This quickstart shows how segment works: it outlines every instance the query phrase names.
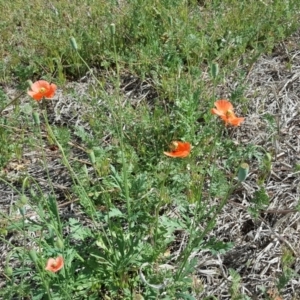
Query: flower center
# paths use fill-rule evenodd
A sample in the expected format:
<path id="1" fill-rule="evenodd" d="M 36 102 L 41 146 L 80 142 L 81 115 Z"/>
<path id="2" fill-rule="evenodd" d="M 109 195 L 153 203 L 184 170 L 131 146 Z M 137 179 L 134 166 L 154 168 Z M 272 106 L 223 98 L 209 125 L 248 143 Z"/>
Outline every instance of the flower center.
<path id="1" fill-rule="evenodd" d="M 171 150 L 174 151 L 178 148 L 178 143 L 173 141 L 171 146 Z"/>
<path id="2" fill-rule="evenodd" d="M 55 262 L 54 261 L 51 265 L 52 268 L 56 268 L 57 267 L 57 263 Z"/>
<path id="3" fill-rule="evenodd" d="M 39 91 L 42 95 L 43 94 L 46 92 L 46 88 L 42 87 L 39 89 Z"/>
<path id="4" fill-rule="evenodd" d="M 229 118 L 232 116 L 233 116 L 233 111 L 232 110 L 228 110 L 226 113 L 226 117 Z"/>

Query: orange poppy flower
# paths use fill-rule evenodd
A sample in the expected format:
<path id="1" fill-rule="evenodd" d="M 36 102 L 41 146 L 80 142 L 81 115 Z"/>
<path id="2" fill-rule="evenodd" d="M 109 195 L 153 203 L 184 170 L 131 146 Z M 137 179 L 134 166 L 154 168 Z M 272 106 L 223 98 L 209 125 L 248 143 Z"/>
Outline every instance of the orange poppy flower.
<path id="1" fill-rule="evenodd" d="M 42 100 L 44 98 L 53 98 L 54 95 L 57 88 L 57 87 L 55 84 L 51 83 L 51 84 L 44 80 L 41 80 L 37 81 L 31 85 L 31 90 L 30 90 L 27 92 L 29 96 L 38 101 Z"/>
<path id="2" fill-rule="evenodd" d="M 55 258 L 49 258 L 46 265 L 45 270 L 47 270 L 54 273 L 58 271 L 63 268 L 64 264 L 63 258 L 62 256 L 58 256 L 58 257 L 54 259 Z"/>
<path id="3" fill-rule="evenodd" d="M 237 118 L 233 111 L 233 105 L 227 100 L 219 100 L 214 103 L 216 108 L 214 108 L 210 111 L 214 114 L 218 115 L 225 123 L 227 125 L 229 124 L 235 126 L 239 126 L 244 120 L 244 118 Z"/>
<path id="4" fill-rule="evenodd" d="M 173 151 L 168 152 L 164 152 L 164 154 L 170 157 L 175 157 L 182 158 L 186 157 L 190 154 L 191 148 L 191 147 L 190 143 L 187 142 L 173 141 L 171 146 L 171 150 Z"/>

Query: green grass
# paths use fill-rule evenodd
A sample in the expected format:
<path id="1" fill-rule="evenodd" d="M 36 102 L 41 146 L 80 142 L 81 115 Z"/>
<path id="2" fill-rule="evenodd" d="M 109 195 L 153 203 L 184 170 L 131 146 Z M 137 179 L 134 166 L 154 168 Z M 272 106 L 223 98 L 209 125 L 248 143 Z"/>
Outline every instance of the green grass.
<path id="1" fill-rule="evenodd" d="M 26 4 L 19 0 L 0 3 L 1 68 L 0 83 L 25 92 L 28 80 L 44 79 L 58 84 L 64 97 L 72 93 L 64 87 L 67 82 L 81 80 L 89 71 L 90 82 L 84 97 L 73 93 L 71 104 L 80 105 L 80 124 L 72 123 L 70 114 L 65 123 L 53 122 L 54 104 L 36 103 L 28 97 L 17 99 L 9 106 L 10 110 L 3 110 L 11 100 L 2 88 L 0 92 L 0 157 L 1 183 L 19 196 L 9 212 L 1 211 L 1 240 L 7 251 L 4 276 L 5 286 L 1 288 L 0 295 L 5 299 L 197 299 L 197 292 L 204 290 L 192 282 L 197 261 L 192 254 L 208 248 L 213 254 L 224 253 L 233 246 L 231 242 L 208 238 L 224 205 L 240 184 L 236 177 L 241 163 L 256 159 L 262 166 L 261 185 L 265 179 L 269 167 L 265 152 L 255 145 L 236 145 L 231 138 L 234 130 L 227 128 L 209 112 L 219 97 L 219 89 L 230 74 L 234 74 L 238 86 L 232 93 L 231 101 L 245 116 L 248 108 L 243 92 L 246 73 L 260 54 L 270 52 L 276 44 L 296 30 L 299 23 L 300 2 L 296 0 L 274 1 L 215 0 L 207 1 L 148 0 L 116 1 L 50 1 L 33 0 Z M 168 158 L 162 154 L 173 140 L 189 141 L 193 146 L 192 154 L 184 159 Z M 69 185 L 62 195 L 58 195 L 51 165 L 51 152 L 49 148 L 55 145 L 56 158 Z M 140 101 L 124 95 L 125 78 L 137 78 L 135 86 L 148 83 L 150 94 Z M 44 270 L 47 259 L 60 255 L 64 257 L 65 267 L 55 275 Z M 263 187 L 256 194 L 253 216 L 268 202 Z M 41 184 L 40 175 L 28 172 L 25 158 L 27 153 L 42 173 L 47 186 Z M 230 289 L 233 299 L 246 299 L 239 295 L 239 274 L 232 270 L 235 279 Z M 63 204 L 69 201 L 78 204 L 75 215 L 64 217 Z M 283 287 L 293 275 L 288 263 L 284 275 L 278 279 Z M 211 205 L 211 198 L 219 198 L 218 205 Z M 9 241 L 8 236 L 16 236 L 18 243 Z M 242 60 L 244 69 L 235 69 Z M 209 78 L 202 77 L 208 70 L 211 74 Z M 157 289 L 152 285 L 163 285 L 163 289 Z"/>
<path id="2" fill-rule="evenodd" d="M 232 66 L 247 50 L 249 57 L 254 58 L 263 51 L 270 51 L 275 42 L 285 37 L 297 28 L 297 20 L 298 1 L 291 1 L 205 1 L 202 6 L 195 1 L 132 1 L 128 3 L 121 1 L 119 6 L 116 1 L 88 1 L 84 3 L 73 1 L 53 1 L 47 5 L 38 0 L 33 0 L 27 5 L 18 1 L 2 3 L 1 36 L 2 40 L 0 53 L 3 58 L 1 67 L 3 71 L 1 81 L 7 82 L 16 77 L 24 80 L 43 77 L 57 78 L 62 81 L 66 78 L 77 78 L 85 74 L 86 67 L 72 50 L 69 41 L 70 35 L 75 37 L 81 54 L 90 66 L 106 69 L 114 68 L 115 62 L 112 39 L 110 32 L 110 24 L 114 23 L 116 27 L 115 45 L 117 49 L 118 61 L 122 69 L 144 76 L 156 76 L 165 92 L 174 93 L 168 81 L 175 80 L 179 71 L 189 73 L 195 68 L 200 70 L 213 61 Z"/>

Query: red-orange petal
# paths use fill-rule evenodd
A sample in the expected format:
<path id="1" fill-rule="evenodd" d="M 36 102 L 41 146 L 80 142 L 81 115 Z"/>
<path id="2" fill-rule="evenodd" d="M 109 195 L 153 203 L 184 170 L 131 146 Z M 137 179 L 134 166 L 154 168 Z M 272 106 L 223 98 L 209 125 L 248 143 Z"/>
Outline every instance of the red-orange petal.
<path id="1" fill-rule="evenodd" d="M 245 118 L 240 118 L 235 116 L 235 114 L 233 114 L 229 116 L 220 116 L 227 126 L 229 124 L 233 126 L 238 126 L 243 122 Z"/>
<path id="2" fill-rule="evenodd" d="M 34 99 L 38 101 L 42 99 L 43 95 L 40 94 L 34 91 L 29 91 L 31 90 L 27 91 L 28 95 L 30 96 Z"/>
<path id="3" fill-rule="evenodd" d="M 223 99 L 216 101 L 214 104 L 217 109 L 214 111 L 219 113 L 215 113 L 219 115 L 223 114 L 226 114 L 229 110 L 232 111 L 233 111 L 233 106 L 230 101 Z"/>
<path id="4" fill-rule="evenodd" d="M 56 91 L 57 87 L 54 83 L 51 83 L 49 87 L 49 89 L 45 94 L 45 98 L 53 98 Z"/>
<path id="5" fill-rule="evenodd" d="M 245 119 L 241 117 L 241 118 L 236 117 L 236 118 L 231 119 L 231 117 L 228 121 L 229 123 L 234 126 L 239 126 L 244 120 Z"/>
<path id="6" fill-rule="evenodd" d="M 171 152 L 164 152 L 165 155 L 170 157 L 177 158 L 183 158 L 187 157 L 190 153 L 189 151 L 173 151 Z"/>
<path id="7" fill-rule="evenodd" d="M 38 91 L 42 88 L 45 88 L 45 90 L 48 90 L 50 86 L 50 85 L 47 81 L 43 80 L 39 80 L 35 82 L 31 85 L 31 90 L 35 92 L 40 92 Z"/>
<path id="8" fill-rule="evenodd" d="M 190 154 L 191 148 L 191 144 L 187 142 L 173 141 L 172 144 L 174 148 L 172 151 L 168 152 L 164 152 L 164 154 L 170 157 L 177 158 L 182 158 L 186 157 Z"/>
<path id="9" fill-rule="evenodd" d="M 214 108 L 212 108 L 211 111 L 211 113 L 219 116 L 225 115 L 223 114 L 225 113 Z"/>
<path id="10" fill-rule="evenodd" d="M 47 270 L 51 272 L 56 272 L 63 268 L 64 265 L 64 261 L 62 256 L 58 256 L 57 258 L 49 258 L 46 265 L 45 270 Z"/>
<path id="11" fill-rule="evenodd" d="M 44 98 L 53 98 L 54 95 L 57 88 L 58 87 L 54 84 L 53 83 L 49 84 L 47 81 L 43 80 L 38 80 L 40 81 L 37 81 L 31 85 L 31 90 L 30 90 L 27 92 L 29 96 L 38 101 L 42 100 Z"/>

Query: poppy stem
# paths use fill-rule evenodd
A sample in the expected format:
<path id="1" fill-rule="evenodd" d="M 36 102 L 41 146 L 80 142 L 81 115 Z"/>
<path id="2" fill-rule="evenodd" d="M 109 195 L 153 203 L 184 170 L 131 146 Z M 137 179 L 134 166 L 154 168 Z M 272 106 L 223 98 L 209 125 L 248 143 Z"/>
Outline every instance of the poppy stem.
<path id="1" fill-rule="evenodd" d="M 127 212 L 129 221 L 130 220 L 131 220 L 131 202 L 129 190 L 128 175 L 128 167 L 125 156 L 125 152 L 126 150 L 124 144 L 123 122 L 122 118 L 117 117 L 115 120 L 118 133 L 120 140 L 121 155 L 122 165 L 122 177 L 124 190 L 124 194 L 126 202 Z M 116 24 L 112 23 L 110 29 L 111 27 L 111 35 L 113 47 L 114 56 L 116 67 L 116 96 L 118 100 L 120 109 L 122 107 L 122 103 L 120 97 L 120 70 L 118 54 L 116 45 L 115 34 L 116 30 L 115 25 Z M 131 229 L 131 221 L 129 223 L 129 229 Z M 121 111 L 118 115 L 118 116 L 122 116 L 122 115 Z M 118 119 L 119 118 L 119 122 L 117 122 Z"/>
<path id="2" fill-rule="evenodd" d="M 23 91 L 11 101 L 5 106 L 0 110 L 0 114 L 8 107 L 16 102 L 24 93 L 24 91 Z"/>

